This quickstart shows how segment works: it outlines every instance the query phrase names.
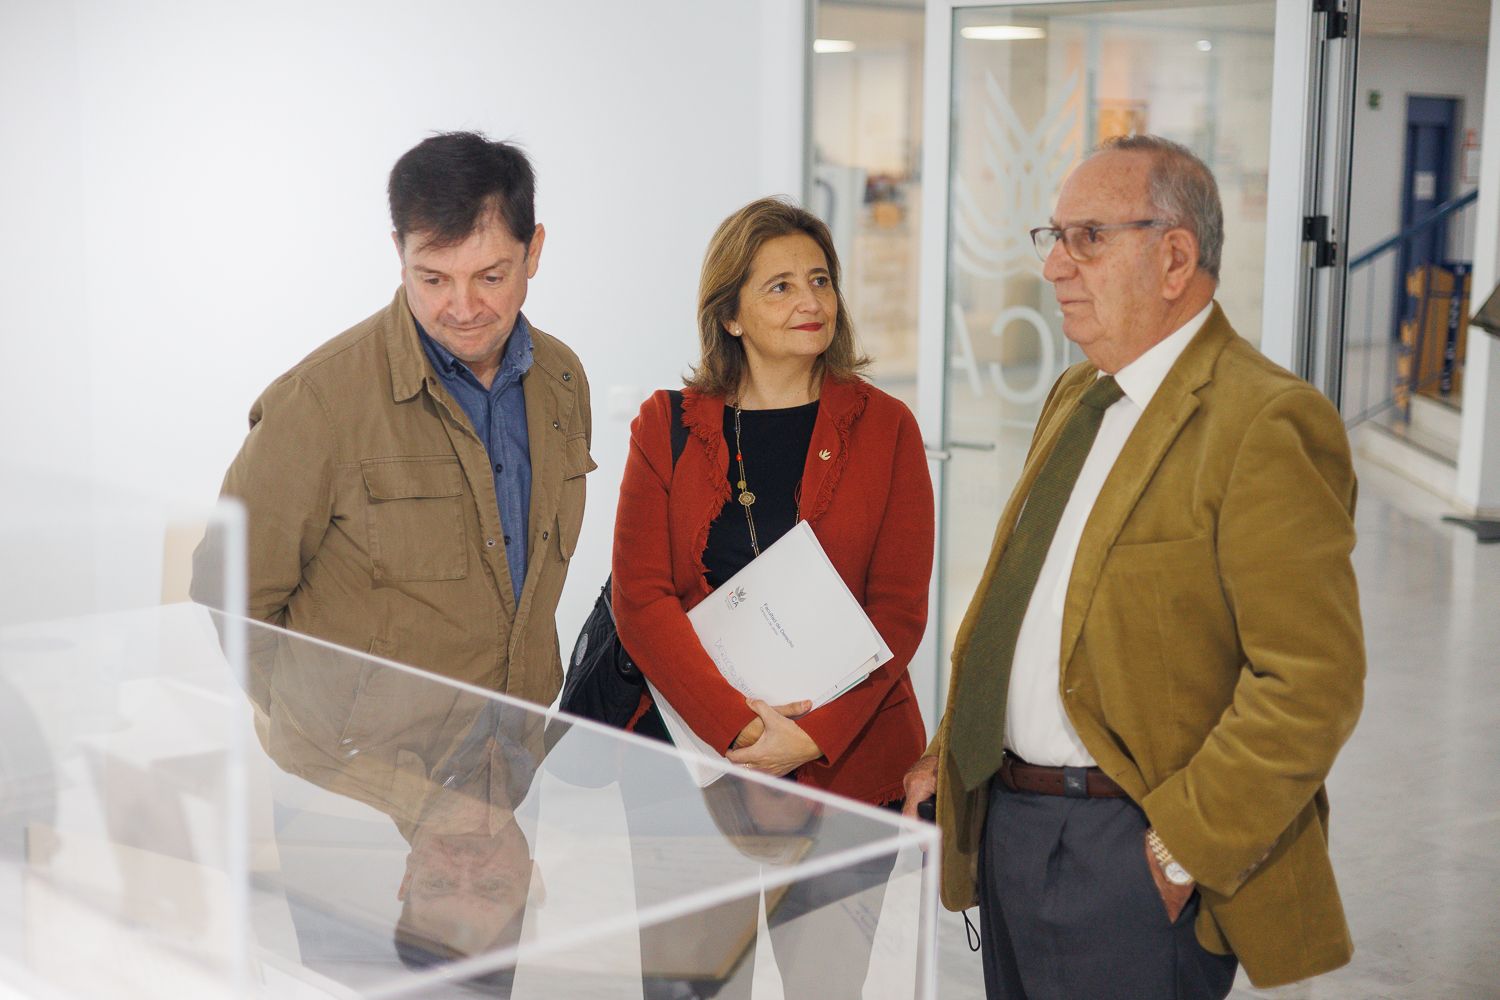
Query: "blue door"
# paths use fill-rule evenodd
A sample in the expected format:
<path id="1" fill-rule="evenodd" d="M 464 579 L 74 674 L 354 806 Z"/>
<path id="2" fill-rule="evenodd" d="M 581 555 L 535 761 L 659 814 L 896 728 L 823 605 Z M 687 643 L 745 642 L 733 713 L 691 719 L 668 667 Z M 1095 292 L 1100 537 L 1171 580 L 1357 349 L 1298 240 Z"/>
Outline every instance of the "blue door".
<path id="1" fill-rule="evenodd" d="M 1407 112 L 1402 195 L 1401 230 L 1405 231 L 1428 216 L 1451 197 L 1453 165 L 1458 129 L 1458 100 L 1451 98 L 1409 96 L 1407 100 Z M 1405 287 L 1405 276 L 1424 264 L 1443 264 L 1446 258 L 1447 223 L 1439 223 L 1413 234 L 1401 244 L 1399 260 L 1396 323 L 1392 336 L 1399 336 L 1399 322 L 1408 312 L 1409 307 Z"/>

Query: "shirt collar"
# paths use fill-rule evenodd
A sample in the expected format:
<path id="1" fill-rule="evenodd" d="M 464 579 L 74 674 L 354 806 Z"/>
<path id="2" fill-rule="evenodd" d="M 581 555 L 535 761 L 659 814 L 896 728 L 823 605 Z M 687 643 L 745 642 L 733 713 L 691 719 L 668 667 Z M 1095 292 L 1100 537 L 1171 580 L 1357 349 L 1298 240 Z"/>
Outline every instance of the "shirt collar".
<path id="1" fill-rule="evenodd" d="M 503 349 L 500 368 L 495 379 L 495 384 L 504 384 L 512 380 L 517 380 L 529 371 L 533 362 L 533 340 L 529 323 L 523 314 L 518 313 L 516 321 Z M 450 377 L 463 373 L 472 374 L 466 364 L 455 356 L 440 343 L 429 335 L 413 314 L 413 320 L 418 336 L 429 359 L 439 374 Z"/>
<path id="2" fill-rule="evenodd" d="M 1186 347 L 1210 316 L 1214 305 L 1212 299 L 1209 304 L 1172 333 L 1115 373 L 1115 378 L 1126 396 L 1143 411 L 1147 406 L 1170 370 Z"/>

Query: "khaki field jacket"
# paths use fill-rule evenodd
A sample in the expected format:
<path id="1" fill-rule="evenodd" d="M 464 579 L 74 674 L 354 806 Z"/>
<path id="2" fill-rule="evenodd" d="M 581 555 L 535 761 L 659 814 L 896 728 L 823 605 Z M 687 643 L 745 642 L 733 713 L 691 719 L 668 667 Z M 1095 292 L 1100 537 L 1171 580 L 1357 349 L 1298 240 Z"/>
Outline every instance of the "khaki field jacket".
<path id="1" fill-rule="evenodd" d="M 590 390 L 578 358 L 563 343 L 533 327 L 533 366 L 523 380 L 532 470 L 528 569 L 518 606 L 511 587 L 490 462 L 468 419 L 428 364 L 402 289 L 387 307 L 322 346 L 272 384 L 252 406 L 249 434 L 226 476 L 222 493 L 244 502 L 248 528 L 248 612 L 251 617 L 544 705 L 554 698 L 562 679 L 555 615 L 568 563 L 577 543 L 584 510 L 586 474 L 592 470 Z"/>

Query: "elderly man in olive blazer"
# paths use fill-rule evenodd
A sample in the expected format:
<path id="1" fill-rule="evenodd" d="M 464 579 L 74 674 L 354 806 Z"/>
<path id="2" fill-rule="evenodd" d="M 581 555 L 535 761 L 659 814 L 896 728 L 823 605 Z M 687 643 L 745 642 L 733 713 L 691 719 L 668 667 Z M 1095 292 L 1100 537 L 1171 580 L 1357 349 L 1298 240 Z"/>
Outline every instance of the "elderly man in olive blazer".
<path id="1" fill-rule="evenodd" d="M 1063 187 L 1052 224 L 1033 232 L 1062 311 L 1065 333 L 1088 358 L 1062 375 L 1043 409 L 1021 479 L 1000 520 L 987 570 L 957 637 L 948 706 L 935 740 L 907 777 L 908 807 L 935 793 L 943 840 L 942 896 L 949 909 L 981 905 L 986 983 L 990 997 L 1224 997 L 1238 961 L 1259 987 L 1291 982 L 1344 964 L 1353 952 L 1328 853 L 1326 775 L 1361 710 L 1364 658 L 1352 553 L 1355 481 L 1342 422 L 1328 400 L 1241 340 L 1215 302 L 1223 215 L 1211 172 L 1186 149 L 1156 137 L 1133 137 L 1106 146 L 1079 165 Z"/>

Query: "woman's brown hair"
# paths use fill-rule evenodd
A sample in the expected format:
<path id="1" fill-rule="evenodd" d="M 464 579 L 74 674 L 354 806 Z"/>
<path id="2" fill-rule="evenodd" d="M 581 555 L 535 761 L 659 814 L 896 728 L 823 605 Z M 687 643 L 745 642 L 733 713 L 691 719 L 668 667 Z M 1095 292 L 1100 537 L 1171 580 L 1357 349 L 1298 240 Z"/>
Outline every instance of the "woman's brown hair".
<path id="1" fill-rule="evenodd" d="M 698 302 L 698 319 L 701 355 L 685 384 L 688 388 L 712 395 L 731 397 L 738 391 L 747 367 L 744 345 L 725 328 L 739 312 L 739 295 L 748 280 L 754 258 L 764 244 L 777 237 L 799 234 L 809 236 L 823 251 L 837 301 L 833 340 L 814 366 L 815 376 L 829 374 L 841 378 L 852 378 L 871 362 L 858 351 L 849 313 L 842 294 L 839 262 L 828 227 L 818 217 L 784 199 L 771 197 L 752 202 L 723 220 L 708 245 L 701 272 Z"/>

